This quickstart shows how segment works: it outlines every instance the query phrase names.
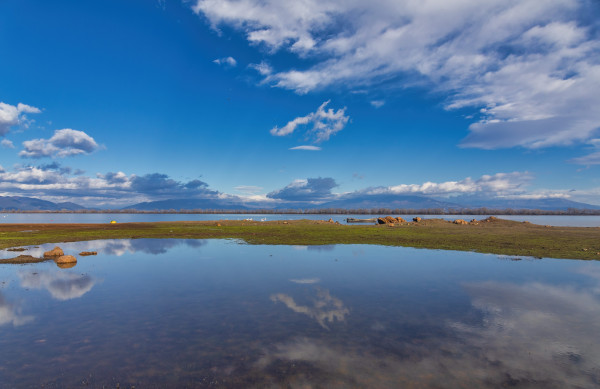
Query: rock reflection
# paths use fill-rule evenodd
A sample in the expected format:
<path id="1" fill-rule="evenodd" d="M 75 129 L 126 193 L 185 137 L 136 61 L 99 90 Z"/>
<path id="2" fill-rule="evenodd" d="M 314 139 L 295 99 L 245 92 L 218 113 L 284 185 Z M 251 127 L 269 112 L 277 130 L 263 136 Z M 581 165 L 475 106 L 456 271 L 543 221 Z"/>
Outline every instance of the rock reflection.
<path id="1" fill-rule="evenodd" d="M 88 275 L 80 275 L 72 273 L 66 273 L 57 271 L 53 272 L 49 271 L 41 271 L 37 273 L 33 273 L 21 271 L 18 274 L 21 286 L 25 288 L 38 289 L 46 289 L 51 295 L 55 299 L 64 301 L 81 297 L 92 289 L 96 281 Z"/>
<path id="2" fill-rule="evenodd" d="M 335 297 L 331 296 L 328 290 L 317 288 L 317 297 L 313 302 L 313 306 L 305 306 L 297 304 L 291 296 L 281 293 L 271 295 L 270 298 L 273 302 L 281 302 L 294 312 L 304 314 L 316 320 L 319 325 L 326 329 L 329 329 L 325 322 L 333 323 L 336 319 L 339 321 L 344 321 L 347 314 L 349 314 L 349 310 L 346 308 L 341 300 Z"/>
<path id="3" fill-rule="evenodd" d="M 14 326 L 19 326 L 27 323 L 33 320 L 35 318 L 32 316 L 26 316 L 21 314 L 20 308 L 15 305 L 8 302 L 4 297 L 2 293 L 0 293 L 0 326 L 10 324 Z"/>

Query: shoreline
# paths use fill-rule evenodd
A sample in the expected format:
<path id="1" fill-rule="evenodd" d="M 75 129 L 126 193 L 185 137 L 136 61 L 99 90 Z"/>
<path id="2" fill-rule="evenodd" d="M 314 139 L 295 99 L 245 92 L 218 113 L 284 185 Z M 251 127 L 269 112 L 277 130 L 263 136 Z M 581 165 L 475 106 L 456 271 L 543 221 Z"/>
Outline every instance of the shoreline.
<path id="1" fill-rule="evenodd" d="M 465 251 L 503 255 L 593 260 L 600 260 L 600 227 L 565 227 L 537 225 L 527 222 L 519 222 L 495 218 L 489 218 L 465 225 L 458 225 L 442 219 L 424 219 L 419 222 L 406 222 L 389 225 L 344 225 L 321 220 L 238 221 L 232 220 L 118 223 L 114 224 L 83 224 L 79 223 L 65 224 L 0 224 L 0 249 L 4 249 L 48 243 L 57 243 L 105 239 L 137 239 L 141 238 L 180 239 L 240 239 L 249 244 L 284 245 L 368 244 Z"/>

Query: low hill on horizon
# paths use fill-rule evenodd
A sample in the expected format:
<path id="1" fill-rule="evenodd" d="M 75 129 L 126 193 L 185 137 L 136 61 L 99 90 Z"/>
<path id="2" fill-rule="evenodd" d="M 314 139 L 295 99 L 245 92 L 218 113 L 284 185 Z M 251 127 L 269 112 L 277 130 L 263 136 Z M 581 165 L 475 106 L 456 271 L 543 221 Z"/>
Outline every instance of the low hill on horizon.
<path id="1" fill-rule="evenodd" d="M 0 210 L 22 211 L 37 210 L 57 211 L 64 210 L 68 210 L 73 211 L 86 209 L 86 208 L 76 203 L 68 202 L 56 203 L 31 197 L 9 196 L 0 196 Z"/>

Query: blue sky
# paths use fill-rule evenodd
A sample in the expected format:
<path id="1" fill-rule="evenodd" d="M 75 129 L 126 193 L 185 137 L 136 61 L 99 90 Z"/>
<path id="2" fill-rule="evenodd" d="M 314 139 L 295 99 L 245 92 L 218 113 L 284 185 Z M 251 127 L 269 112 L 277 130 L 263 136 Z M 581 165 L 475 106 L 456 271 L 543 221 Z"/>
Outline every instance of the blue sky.
<path id="1" fill-rule="evenodd" d="M 559 0 L 422 1 L 377 0 L 372 2 L 331 0 L 278 1 L 274 0 L 149 0 L 61 1 L 5 0 L 0 3 L 0 34 L 3 44 L 0 66 L 0 195 L 32 196 L 53 201 L 71 201 L 90 206 L 125 206 L 136 202 L 171 198 L 218 197 L 274 204 L 296 199 L 317 202 L 350 193 L 388 193 L 450 197 L 462 195 L 509 198 L 561 197 L 600 205 L 600 5 L 595 1 Z"/>

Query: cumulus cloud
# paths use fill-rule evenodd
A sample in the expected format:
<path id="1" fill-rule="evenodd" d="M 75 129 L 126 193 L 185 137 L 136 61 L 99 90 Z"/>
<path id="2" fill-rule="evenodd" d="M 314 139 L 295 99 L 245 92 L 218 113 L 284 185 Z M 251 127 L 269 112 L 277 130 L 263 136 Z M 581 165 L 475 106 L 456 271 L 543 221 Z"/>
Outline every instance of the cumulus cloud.
<path id="1" fill-rule="evenodd" d="M 511 173 L 497 173 L 493 175 L 484 175 L 475 180 L 469 177 L 459 181 L 450 181 L 438 183 L 430 182 L 426 182 L 422 184 L 404 184 L 388 187 L 382 190 L 397 194 L 413 194 L 436 195 L 441 195 L 473 193 L 481 192 L 492 193 L 498 196 L 504 194 L 513 193 L 517 191 L 521 191 L 533 180 L 533 176 L 527 172 L 513 172 Z M 373 192 L 377 193 L 379 189 L 374 189 Z"/>
<path id="2" fill-rule="evenodd" d="M 290 201 L 315 201 L 330 199 L 332 196 L 331 190 L 338 186 L 334 179 L 329 177 L 323 178 L 317 178 L 299 179 L 294 181 L 282 189 L 271 192 L 267 194 L 268 198 Z"/>
<path id="3" fill-rule="evenodd" d="M 96 281 L 91 276 L 64 272 L 60 271 L 40 271 L 33 273 L 26 271 L 20 271 L 18 275 L 20 279 L 20 283 L 23 288 L 40 289 L 46 289 L 51 295 L 55 299 L 63 301 L 81 297 L 92 289 Z"/>
<path id="4" fill-rule="evenodd" d="M 322 150 L 322 148 L 318 146 L 310 145 L 302 145 L 300 146 L 296 146 L 289 149 L 290 150 L 297 150 L 314 151 L 318 151 Z"/>
<path id="5" fill-rule="evenodd" d="M 230 57 L 226 57 L 213 60 L 213 63 L 215 63 L 219 65 L 225 65 L 231 67 L 235 67 L 237 64 L 237 62 L 233 57 L 229 56 Z"/>
<path id="6" fill-rule="evenodd" d="M 182 181 L 175 180 L 164 174 L 155 173 L 138 176 L 134 174 L 128 175 L 123 172 L 111 172 L 104 174 L 98 174 L 94 177 L 88 177 L 59 164 L 48 164 L 39 166 L 15 166 L 12 171 L 0 170 L 0 191 L 14 195 L 22 195 L 34 197 L 40 197 L 53 201 L 72 201 L 93 206 L 99 206 L 106 204 L 110 206 L 127 205 L 137 202 L 152 200 L 177 199 L 185 198 L 198 199 L 217 199 L 224 194 L 208 188 L 208 184 L 200 180 Z"/>
<path id="7" fill-rule="evenodd" d="M 444 0 L 418 1 L 376 0 L 372 1 L 310 0 L 290 3 L 273 0 L 197 0 L 193 6 L 194 12 L 204 15 L 215 29 L 224 24 L 243 32 L 249 42 L 267 48 L 267 54 L 288 51 L 302 58 L 310 58 L 310 64 L 300 68 L 283 68 L 262 73 L 265 82 L 302 93 L 325 88 L 374 88 L 384 83 L 405 87 L 420 85 L 447 96 L 445 108 L 481 110 L 462 145 L 487 149 L 517 146 L 532 148 L 569 144 L 589 139 L 600 126 L 600 112 L 596 108 L 600 102 L 600 41 L 594 18 L 581 16 L 597 14 L 600 10 L 597 2 L 572 0 L 521 0 L 517 1 L 493 0 L 484 2 L 471 0 L 449 2 Z"/>
<path id="8" fill-rule="evenodd" d="M 20 103 L 16 106 L 11 105 L 0 101 L 0 136 L 5 136 L 9 132 L 11 127 L 20 125 L 26 127 L 30 124 L 25 114 L 34 114 L 41 113 L 41 110 L 35 107 Z"/>
<path id="9" fill-rule="evenodd" d="M 55 130 L 53 137 L 46 139 L 36 139 L 23 142 L 24 149 L 18 155 L 24 158 L 63 157 L 73 156 L 83 154 L 88 154 L 100 148 L 94 139 L 84 132 L 70 129 Z"/>
<path id="10" fill-rule="evenodd" d="M 283 136 L 291 134 L 300 126 L 312 124 L 312 128 L 307 130 L 306 135 L 314 139 L 317 143 L 328 140 L 330 137 L 343 129 L 349 121 L 349 116 L 344 115 L 346 108 L 335 110 L 331 108 L 326 110 L 325 108 L 331 101 L 327 100 L 314 112 L 302 117 L 298 117 L 289 122 L 283 127 L 275 127 L 270 130 L 270 133 L 275 136 Z"/>
<path id="11" fill-rule="evenodd" d="M 12 141 L 11 141 L 7 139 L 2 139 L 2 141 L 0 143 L 1 146 L 5 148 L 11 148 L 11 149 L 15 147 Z"/>

